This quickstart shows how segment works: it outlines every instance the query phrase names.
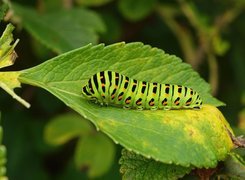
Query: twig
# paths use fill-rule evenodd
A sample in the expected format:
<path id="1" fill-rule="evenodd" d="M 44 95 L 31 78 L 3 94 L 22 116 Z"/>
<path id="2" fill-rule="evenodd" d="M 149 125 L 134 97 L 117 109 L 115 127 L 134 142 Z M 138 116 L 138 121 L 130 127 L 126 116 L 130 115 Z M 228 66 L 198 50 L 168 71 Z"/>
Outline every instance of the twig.
<path id="1" fill-rule="evenodd" d="M 217 60 L 214 54 L 215 53 L 211 53 L 208 51 L 207 57 L 209 68 L 209 82 L 212 88 L 212 93 L 213 95 L 217 94 L 218 88 L 219 77 L 218 72 L 218 65 Z"/>
<path id="2" fill-rule="evenodd" d="M 63 5 L 65 9 L 71 9 L 73 5 L 73 0 L 61 0 L 63 1 Z"/>
<path id="3" fill-rule="evenodd" d="M 163 20 L 168 26 L 175 35 L 181 47 L 182 51 L 184 55 L 184 59 L 190 64 L 192 65 L 194 69 L 197 69 L 198 68 L 198 64 L 197 64 L 195 52 L 196 52 L 195 47 L 193 43 L 194 42 L 193 37 L 188 29 L 180 25 L 175 19 L 175 13 L 173 13 L 174 10 L 169 7 L 161 6 L 157 8 L 157 12 L 162 16 L 160 16 Z"/>

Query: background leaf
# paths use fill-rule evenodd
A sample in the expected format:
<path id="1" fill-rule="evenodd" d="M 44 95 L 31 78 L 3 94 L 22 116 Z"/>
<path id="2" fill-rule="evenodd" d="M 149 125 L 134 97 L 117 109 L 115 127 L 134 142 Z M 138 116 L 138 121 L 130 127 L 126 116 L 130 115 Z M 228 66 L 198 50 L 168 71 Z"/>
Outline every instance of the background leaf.
<path id="1" fill-rule="evenodd" d="M 205 106 L 199 111 L 189 110 L 167 111 L 143 111 L 141 112 L 133 110 L 126 111 L 122 108 L 108 107 L 101 107 L 96 104 L 89 102 L 81 97 L 81 88 L 92 75 L 99 71 L 110 69 L 140 80 L 153 81 L 186 85 L 194 88 L 199 92 L 205 103 L 216 105 L 222 104 L 208 94 L 209 86 L 188 65 L 181 63 L 180 59 L 175 56 L 171 56 L 158 49 L 138 43 L 119 43 L 105 47 L 103 45 L 93 46 L 89 45 L 80 49 L 75 50 L 62 55 L 33 68 L 22 71 L 19 78 L 21 82 L 30 84 L 44 88 L 56 96 L 87 119 L 91 120 L 97 127 L 107 134 L 115 141 L 130 149 L 145 155 L 169 164 L 174 163 L 186 166 L 193 165 L 199 167 L 215 167 L 218 161 L 224 159 L 233 146 L 227 130 L 232 131 L 222 115 L 217 109 L 211 106 Z M 163 73 L 159 74 L 160 69 Z"/>
<path id="2" fill-rule="evenodd" d="M 238 179 L 244 179 L 245 177 L 245 161 L 239 154 L 232 152 L 227 158 L 225 161 L 225 169 L 224 173 L 227 178 Z"/>
<path id="3" fill-rule="evenodd" d="M 6 15 L 6 13 L 9 8 L 10 7 L 6 4 L 2 4 L 2 3 L 1 1 L 0 8 L 0 21 L 3 20 L 4 16 Z"/>
<path id="4" fill-rule="evenodd" d="M 190 172 L 192 168 L 193 167 L 181 167 L 183 166 L 165 164 L 156 161 L 152 159 L 148 159 L 140 155 L 138 155 L 123 148 L 122 152 L 122 156 L 119 162 L 121 164 L 120 171 L 123 175 L 123 179 L 130 179 L 139 180 L 144 179 L 165 180 L 173 180 L 181 178 L 186 174 Z"/>
<path id="5" fill-rule="evenodd" d="M 46 125 L 44 133 L 46 142 L 52 145 L 61 145 L 67 142 L 76 137 L 79 138 L 75 148 L 75 153 L 74 157 L 76 165 L 78 170 L 85 169 L 88 171 L 88 177 L 97 177 L 102 175 L 106 173 L 110 168 L 113 162 L 115 154 L 115 147 L 111 140 L 103 134 L 96 132 L 89 122 L 85 120 L 77 114 L 71 113 L 60 115 L 54 118 Z"/>
<path id="6" fill-rule="evenodd" d="M 42 132 L 43 128 L 42 127 L 44 123 L 44 119 L 38 123 L 31 117 L 26 115 L 23 111 L 18 110 L 11 113 L 3 113 L 3 127 L 5 127 L 4 132 L 4 141 L 3 141 L 6 146 L 7 150 L 7 175 L 9 179 L 25 179 L 29 180 L 33 179 L 34 176 L 36 180 L 43 180 L 48 179 L 48 174 L 43 168 L 44 158 L 47 154 L 39 149 L 35 151 L 32 149 L 37 149 L 37 144 L 44 144 L 42 140 Z M 41 131 L 40 136 L 36 135 Z M 48 150 L 48 148 L 45 148 L 46 153 Z M 45 147 L 41 146 L 43 149 Z M 59 163 L 62 159 L 61 157 Z M 25 165 L 22 163 L 25 162 Z"/>
<path id="7" fill-rule="evenodd" d="M 44 133 L 46 142 L 53 145 L 60 145 L 65 143 L 73 138 L 77 137 L 78 136 L 85 135 L 89 134 L 93 130 L 91 124 L 78 115 L 73 113 L 68 113 L 70 114 L 63 114 L 51 120 L 47 125 Z"/>
<path id="8" fill-rule="evenodd" d="M 120 0 L 119 3 L 119 9 L 124 16 L 128 19 L 134 21 L 136 21 L 145 18 L 145 16 L 149 15 L 151 11 L 152 11 L 155 4 L 156 4 L 156 0 Z"/>
<path id="9" fill-rule="evenodd" d="M 0 40 L 0 68 L 1 68 L 13 65 L 17 56 L 14 50 L 19 40 L 17 39 L 15 42 L 14 40 L 12 32 L 14 30 L 14 26 L 12 24 L 8 24 L 6 28 L 2 34 Z"/>
<path id="10" fill-rule="evenodd" d="M 6 174 L 6 166 L 5 168 L 7 160 L 6 156 L 7 152 L 6 154 L 6 148 L 3 144 L 2 146 L 3 132 L 2 125 L 0 125 L 0 179 L 3 180 L 7 180 L 7 177 L 5 176 Z M 1 111 L 0 113 L 0 121 L 1 119 Z"/>
<path id="11" fill-rule="evenodd" d="M 101 33 L 105 31 L 105 27 L 101 19 L 92 11 L 81 8 L 75 8 L 71 10 L 58 10 L 41 14 L 34 10 L 30 8 L 16 4 L 13 4 L 13 9 L 16 15 L 22 19 L 23 26 L 28 31 L 37 39 L 42 43 L 51 49 L 58 53 L 65 52 L 90 43 L 96 44 L 98 40 L 98 33 Z"/>
<path id="12" fill-rule="evenodd" d="M 75 160 L 76 164 L 79 169 L 88 168 L 88 176 L 92 178 L 100 176 L 107 172 L 111 166 L 114 159 L 115 153 L 115 147 L 111 140 L 103 134 L 101 133 L 95 133 L 94 134 L 90 134 L 90 135 L 79 139 L 76 149 L 75 156 Z"/>

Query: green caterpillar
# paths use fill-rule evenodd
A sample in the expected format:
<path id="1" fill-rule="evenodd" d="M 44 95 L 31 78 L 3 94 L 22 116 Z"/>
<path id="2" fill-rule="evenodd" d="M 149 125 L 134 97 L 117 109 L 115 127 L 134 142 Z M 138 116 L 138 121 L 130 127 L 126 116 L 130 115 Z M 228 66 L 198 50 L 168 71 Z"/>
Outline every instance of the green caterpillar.
<path id="1" fill-rule="evenodd" d="M 120 106 L 126 108 L 132 108 L 140 110 L 147 109 L 153 110 L 162 109 L 166 110 L 173 109 L 190 108 L 201 109 L 202 101 L 198 93 L 191 88 L 179 85 L 163 84 L 153 82 L 153 83 L 132 79 L 124 75 L 111 71 L 103 71 L 95 74 L 89 79 L 87 84 L 82 88 L 82 93 L 85 98 L 101 104 L 112 105 Z"/>

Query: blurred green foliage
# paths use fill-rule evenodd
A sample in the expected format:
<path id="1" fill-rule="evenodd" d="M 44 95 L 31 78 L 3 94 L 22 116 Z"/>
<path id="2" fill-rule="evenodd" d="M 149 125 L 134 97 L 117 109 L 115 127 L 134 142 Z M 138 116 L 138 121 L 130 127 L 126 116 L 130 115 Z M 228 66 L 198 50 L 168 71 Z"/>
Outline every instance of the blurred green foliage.
<path id="1" fill-rule="evenodd" d="M 6 175 L 6 164 L 7 160 L 6 157 L 7 151 L 6 153 L 6 148 L 3 144 L 2 146 L 3 134 L 3 129 L 1 125 L 0 127 L 0 178 L 1 180 L 5 180 L 8 178 L 4 175 Z M 1 119 L 1 112 L 0 114 L 0 121 Z"/>
<path id="2" fill-rule="evenodd" d="M 91 1 L 69 0 L 64 1 L 60 0 L 49 1 L 45 0 L 13 0 L 12 2 L 19 3 L 17 8 L 13 5 L 1 23 L 1 33 L 5 28 L 7 23 L 13 22 L 17 28 L 13 37 L 21 39 L 15 50 L 19 56 L 14 67 L 8 67 L 3 70 L 19 70 L 29 68 L 61 53 L 84 45 L 89 42 L 96 43 L 102 42 L 108 44 L 120 41 L 132 42 L 139 41 L 162 49 L 168 53 L 177 55 L 193 66 L 211 85 L 214 95 L 228 106 L 220 108 L 233 127 L 237 127 L 237 132 L 244 132 L 245 123 L 244 112 L 245 106 L 244 102 L 245 86 L 245 53 L 244 49 L 245 29 L 245 0 L 210 1 L 158 0 L 143 1 L 123 0 L 95 0 Z M 74 152 L 88 153 L 86 149 L 78 148 L 80 144 L 89 143 L 89 146 L 95 146 L 87 138 L 85 142 L 78 141 L 77 132 L 67 137 L 74 139 L 59 146 L 52 146 L 43 138 L 49 135 L 44 135 L 52 121 L 71 110 L 49 93 L 43 90 L 29 86 L 25 86 L 16 92 L 33 105 L 29 111 L 19 104 L 2 90 L 0 94 L 0 109 L 2 113 L 2 121 L 4 132 L 3 144 L 7 146 L 7 176 L 12 179 L 89 179 L 90 165 L 84 165 L 80 171 L 76 165 L 87 161 L 83 159 L 74 162 Z M 120 156 L 121 147 L 117 145 L 116 156 L 111 162 L 109 171 L 96 179 L 120 179 L 118 160 Z M 84 8 L 83 12 L 90 14 L 88 18 L 84 13 L 76 14 L 76 9 Z M 233 156 L 227 163 L 235 163 L 239 161 Z M 6 11 L 6 6 L 1 6 L 2 10 Z M 58 25 L 58 29 L 52 27 Z M 45 34 L 46 30 L 51 30 Z M 90 126 L 96 132 L 95 128 Z M 46 43 L 51 41 L 52 44 Z M 65 11 L 67 13 L 59 13 Z"/>

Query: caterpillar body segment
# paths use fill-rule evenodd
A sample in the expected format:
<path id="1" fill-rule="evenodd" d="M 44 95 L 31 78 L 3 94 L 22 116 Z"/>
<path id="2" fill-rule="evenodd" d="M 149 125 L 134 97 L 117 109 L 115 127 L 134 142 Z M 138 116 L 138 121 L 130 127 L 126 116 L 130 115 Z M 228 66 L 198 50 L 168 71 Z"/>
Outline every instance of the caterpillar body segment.
<path id="1" fill-rule="evenodd" d="M 103 71 L 95 74 L 89 79 L 87 83 L 82 89 L 82 95 L 87 99 L 101 104 L 112 105 L 118 106 L 126 108 L 132 108 L 140 110 L 147 109 L 153 110 L 162 109 L 166 110 L 173 109 L 181 109 L 185 108 L 192 109 L 201 109 L 202 101 L 199 94 L 191 88 L 179 85 L 167 84 L 162 84 L 154 82 L 148 82 L 136 80 L 128 77 L 116 72 L 110 71 Z"/>

